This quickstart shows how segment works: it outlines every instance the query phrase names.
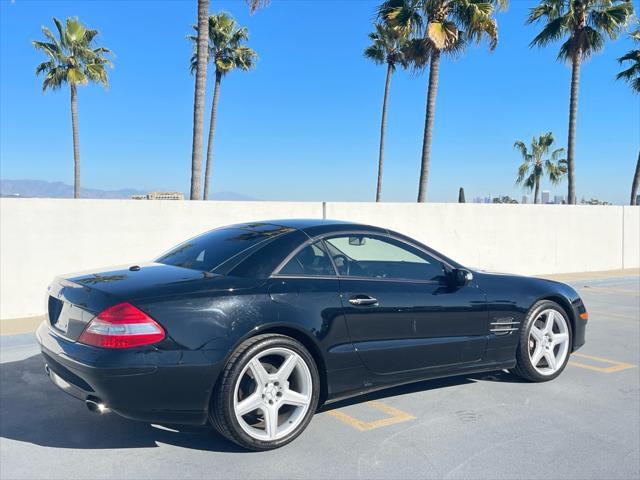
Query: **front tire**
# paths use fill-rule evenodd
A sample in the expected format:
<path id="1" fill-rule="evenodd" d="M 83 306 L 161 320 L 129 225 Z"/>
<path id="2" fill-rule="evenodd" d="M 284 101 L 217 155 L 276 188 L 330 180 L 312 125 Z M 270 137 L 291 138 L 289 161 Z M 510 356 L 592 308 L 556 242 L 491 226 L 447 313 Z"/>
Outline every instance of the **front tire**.
<path id="1" fill-rule="evenodd" d="M 242 343 L 231 355 L 216 386 L 209 412 L 210 420 L 214 427 L 228 439 L 245 448 L 258 451 L 278 448 L 292 441 L 304 431 L 316 410 L 319 401 L 320 385 L 318 370 L 313 358 L 304 346 L 294 339 L 283 335 L 267 334 L 251 338 Z"/>
<path id="2" fill-rule="evenodd" d="M 519 343 L 516 353 L 516 367 L 510 371 L 526 380 L 534 382 L 544 382 L 554 379 L 560 375 L 568 362 L 571 351 L 572 339 L 571 325 L 565 310 L 555 302 L 547 300 L 542 300 L 534 304 L 527 314 L 520 333 Z"/>

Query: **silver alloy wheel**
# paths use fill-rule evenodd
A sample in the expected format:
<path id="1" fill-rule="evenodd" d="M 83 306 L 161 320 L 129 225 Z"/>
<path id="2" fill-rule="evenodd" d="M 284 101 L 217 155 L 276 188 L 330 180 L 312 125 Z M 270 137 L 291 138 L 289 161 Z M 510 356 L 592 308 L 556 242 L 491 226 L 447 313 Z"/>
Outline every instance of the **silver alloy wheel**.
<path id="1" fill-rule="evenodd" d="M 563 315 L 559 312 L 553 309 L 544 309 L 536 318 L 531 325 L 528 340 L 528 346 L 529 356 L 532 365 L 539 374 L 547 376 L 554 374 L 562 367 L 569 352 L 569 331 L 567 323 Z"/>
<path id="2" fill-rule="evenodd" d="M 310 370 L 304 359 L 290 348 L 276 347 L 260 352 L 249 361 L 237 379 L 234 391 L 234 410 L 236 418 L 244 432 L 255 439 L 265 441 L 277 440 L 291 433 L 304 419 L 312 399 L 313 383 Z"/>

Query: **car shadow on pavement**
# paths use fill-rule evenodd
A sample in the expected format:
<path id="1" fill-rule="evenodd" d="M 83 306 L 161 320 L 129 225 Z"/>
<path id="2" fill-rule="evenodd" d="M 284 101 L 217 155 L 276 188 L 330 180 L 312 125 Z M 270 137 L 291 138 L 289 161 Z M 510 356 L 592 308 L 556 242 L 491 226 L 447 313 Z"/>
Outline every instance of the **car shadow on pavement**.
<path id="1" fill-rule="evenodd" d="M 40 355 L 34 355 L 23 360 L 0 364 L 0 437 L 48 447 L 82 449 L 138 448 L 155 447 L 160 443 L 197 450 L 224 452 L 245 452 L 209 427 L 173 426 L 160 426 L 126 419 L 114 414 L 102 415 L 89 412 L 82 403 L 56 388 L 44 374 L 44 363 Z M 480 381 L 501 381 L 514 382 L 519 381 L 516 377 L 505 372 L 494 372 L 475 375 L 454 377 L 399 386 L 344 400 L 322 407 L 321 412 L 367 401 Z"/>
<path id="2" fill-rule="evenodd" d="M 198 450 L 226 452 L 239 452 L 244 450 L 227 440 L 209 427 L 173 426 L 158 426 L 126 419 L 114 414 L 102 415 L 91 413 L 81 402 L 56 388 L 44 373 L 44 363 L 40 355 L 35 355 L 23 360 L 0 364 L 0 437 L 49 447 L 83 449 L 135 448 L 156 447 L 161 443 Z"/>
<path id="3" fill-rule="evenodd" d="M 484 372 L 476 374 L 465 375 L 429 380 L 397 386 L 397 387 L 386 388 L 369 393 L 333 402 L 323 406 L 318 411 L 324 412 L 365 402 L 384 399 L 414 393 L 450 387 L 459 385 L 470 384 L 482 381 L 513 383 L 527 383 L 526 381 L 506 371 L 494 371 L 492 372 Z"/>

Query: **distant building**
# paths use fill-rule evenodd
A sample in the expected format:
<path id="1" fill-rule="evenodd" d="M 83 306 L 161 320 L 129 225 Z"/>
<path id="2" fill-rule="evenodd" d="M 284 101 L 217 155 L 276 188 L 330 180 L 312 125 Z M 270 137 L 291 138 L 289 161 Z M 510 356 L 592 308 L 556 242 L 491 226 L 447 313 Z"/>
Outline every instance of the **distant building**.
<path id="1" fill-rule="evenodd" d="M 521 203 L 524 204 L 528 204 L 530 203 L 530 199 L 529 195 L 524 195 L 523 194 Z"/>
<path id="2" fill-rule="evenodd" d="M 546 204 L 550 203 L 550 191 L 544 190 L 543 190 L 541 196 L 541 202 L 542 204 Z"/>
<path id="3" fill-rule="evenodd" d="M 636 205 L 640 205 L 640 195 L 639 193 L 636 197 Z"/>
<path id="4" fill-rule="evenodd" d="M 184 195 L 180 192 L 151 192 L 145 195 L 133 195 L 131 198 L 135 200 L 184 200 Z"/>
<path id="5" fill-rule="evenodd" d="M 563 204 L 565 203 L 564 196 L 560 195 L 555 195 L 554 198 L 554 204 Z"/>

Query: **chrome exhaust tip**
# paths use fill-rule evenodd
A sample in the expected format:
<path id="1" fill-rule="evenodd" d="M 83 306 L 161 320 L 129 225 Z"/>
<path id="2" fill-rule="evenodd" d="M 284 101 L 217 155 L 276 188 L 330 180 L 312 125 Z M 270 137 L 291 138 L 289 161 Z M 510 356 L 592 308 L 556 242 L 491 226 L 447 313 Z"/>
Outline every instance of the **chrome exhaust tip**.
<path id="1" fill-rule="evenodd" d="M 110 413 L 110 409 L 103 403 L 99 400 L 95 399 L 86 399 L 85 403 L 89 411 L 100 414 Z"/>

